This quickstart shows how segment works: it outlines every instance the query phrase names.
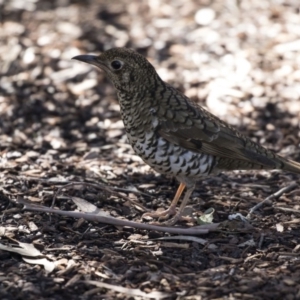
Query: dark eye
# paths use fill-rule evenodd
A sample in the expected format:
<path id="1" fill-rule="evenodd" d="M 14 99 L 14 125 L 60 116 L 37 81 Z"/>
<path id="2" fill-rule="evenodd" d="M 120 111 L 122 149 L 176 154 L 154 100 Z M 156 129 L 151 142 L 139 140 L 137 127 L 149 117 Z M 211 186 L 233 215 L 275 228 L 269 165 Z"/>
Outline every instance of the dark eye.
<path id="1" fill-rule="evenodd" d="M 118 70 L 121 69 L 122 65 L 122 62 L 117 60 L 111 62 L 111 66 L 114 70 Z"/>

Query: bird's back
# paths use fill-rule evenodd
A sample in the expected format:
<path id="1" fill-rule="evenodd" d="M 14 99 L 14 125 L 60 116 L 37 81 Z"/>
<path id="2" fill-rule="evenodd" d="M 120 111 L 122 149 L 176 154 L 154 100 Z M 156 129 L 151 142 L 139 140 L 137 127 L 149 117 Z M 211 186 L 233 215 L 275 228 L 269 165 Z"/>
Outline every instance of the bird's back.
<path id="1" fill-rule="evenodd" d="M 155 92 L 145 106 L 150 113 L 140 117 L 142 120 L 145 116 L 150 119 L 144 132 L 151 132 L 151 139 L 147 139 L 145 134 L 145 145 L 151 148 L 152 157 L 155 151 L 162 156 L 172 156 L 168 166 L 183 157 L 187 158 L 183 164 L 189 164 L 191 169 L 195 164 L 196 156 L 200 162 L 202 157 L 205 156 L 207 163 L 202 169 L 200 173 L 208 173 L 214 170 L 220 171 L 225 170 L 268 169 L 281 169 L 293 172 L 300 173 L 300 164 L 286 159 L 265 148 L 242 134 L 234 128 L 218 118 L 172 87 L 160 80 L 156 86 Z M 147 156 L 143 159 L 149 163 Z M 161 163 L 159 158 L 156 163 Z M 143 138 L 140 144 L 144 143 Z M 165 152 L 168 147 L 169 151 Z"/>

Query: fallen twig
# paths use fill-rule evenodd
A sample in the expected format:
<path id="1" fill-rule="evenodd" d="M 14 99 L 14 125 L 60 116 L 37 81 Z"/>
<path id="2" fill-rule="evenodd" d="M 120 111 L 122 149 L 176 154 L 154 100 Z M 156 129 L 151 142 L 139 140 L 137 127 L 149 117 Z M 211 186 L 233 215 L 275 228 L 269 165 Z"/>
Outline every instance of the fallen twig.
<path id="1" fill-rule="evenodd" d="M 276 206 L 278 207 L 274 207 L 274 209 L 275 209 L 288 212 L 296 213 L 300 214 L 300 210 L 290 208 L 280 207 Z"/>
<path id="2" fill-rule="evenodd" d="M 269 196 L 262 201 L 258 203 L 258 204 L 251 208 L 246 218 L 249 219 L 251 218 L 252 213 L 262 206 L 268 201 L 278 198 L 283 194 L 292 190 L 293 189 L 295 189 L 298 185 L 298 184 L 294 182 L 289 185 L 290 186 L 285 187 L 274 193 Z"/>
<path id="3" fill-rule="evenodd" d="M 220 223 L 207 224 L 190 228 L 168 227 L 153 225 L 144 223 L 139 223 L 131 221 L 119 219 L 112 217 L 104 215 L 98 212 L 96 213 L 85 213 L 69 211 L 65 211 L 54 209 L 39 205 L 33 204 L 27 201 L 19 196 L 16 202 L 24 205 L 24 209 L 28 210 L 59 214 L 75 218 L 82 218 L 89 221 L 98 222 L 118 226 L 125 226 L 147 230 L 166 232 L 174 234 L 194 235 L 199 234 L 206 234 L 212 231 L 216 231 Z"/>
<path id="4" fill-rule="evenodd" d="M 115 291 L 132 297 L 138 297 L 156 299 L 164 299 L 168 297 L 170 297 L 175 293 L 167 293 L 158 291 L 154 291 L 147 293 L 146 293 L 139 289 L 128 288 L 117 285 L 114 285 L 98 281 L 90 280 L 86 280 L 84 281 L 79 281 L 80 282 L 89 284 L 94 285 L 101 288 L 106 288 L 106 289 Z M 89 295 L 89 291 L 88 293 L 87 291 L 86 296 Z"/>

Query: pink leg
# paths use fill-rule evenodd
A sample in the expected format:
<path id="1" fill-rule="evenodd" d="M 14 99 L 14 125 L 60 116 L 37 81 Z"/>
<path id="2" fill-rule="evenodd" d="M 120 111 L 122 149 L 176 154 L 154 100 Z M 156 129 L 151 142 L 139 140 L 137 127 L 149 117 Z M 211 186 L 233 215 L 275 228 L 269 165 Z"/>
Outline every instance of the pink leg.
<path id="1" fill-rule="evenodd" d="M 181 183 L 180 184 L 174 198 L 171 204 L 168 209 L 160 212 L 151 212 L 143 214 L 142 218 L 143 217 L 150 216 L 150 217 L 159 218 L 159 220 L 162 220 L 168 218 L 169 216 L 176 215 L 176 206 L 184 189 L 185 189 L 185 184 Z M 181 204 L 180 208 L 182 206 Z"/>

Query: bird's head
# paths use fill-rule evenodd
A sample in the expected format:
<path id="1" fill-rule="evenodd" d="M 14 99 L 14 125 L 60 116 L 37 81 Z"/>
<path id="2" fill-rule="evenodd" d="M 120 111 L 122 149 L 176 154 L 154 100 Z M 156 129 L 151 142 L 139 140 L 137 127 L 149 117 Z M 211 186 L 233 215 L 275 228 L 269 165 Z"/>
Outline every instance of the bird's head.
<path id="1" fill-rule="evenodd" d="M 116 89 L 120 91 L 131 92 L 142 87 L 146 88 L 149 81 L 149 76 L 153 76 L 154 73 L 157 77 L 154 67 L 147 61 L 147 59 L 133 50 L 126 48 L 114 48 L 104 52 L 98 56 L 90 55 L 81 55 L 73 57 L 74 59 L 97 66 L 98 67 L 103 70 L 114 85 Z"/>

